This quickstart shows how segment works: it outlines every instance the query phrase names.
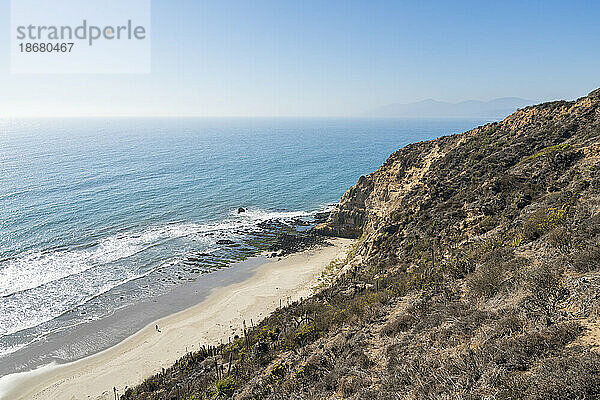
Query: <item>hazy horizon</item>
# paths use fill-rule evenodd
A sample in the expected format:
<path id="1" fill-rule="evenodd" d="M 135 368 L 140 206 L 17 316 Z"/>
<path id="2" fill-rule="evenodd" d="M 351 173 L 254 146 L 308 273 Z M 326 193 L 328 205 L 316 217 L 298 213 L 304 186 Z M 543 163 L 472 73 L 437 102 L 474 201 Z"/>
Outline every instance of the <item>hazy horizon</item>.
<path id="1" fill-rule="evenodd" d="M 385 105 L 417 102 L 428 99 L 452 103 L 471 100 L 489 101 L 496 98 L 517 97 L 540 102 L 581 97 L 600 86 L 600 56 L 588 50 L 596 44 L 596 15 L 600 5 L 583 2 L 504 2 L 496 5 L 471 1 L 429 4 L 389 1 L 374 4 L 366 1 L 301 2 L 258 1 L 251 4 L 238 0 L 199 3 L 188 0 L 153 0 L 152 5 L 152 61 L 150 74 L 89 74 L 27 75 L 10 74 L 9 43 L 10 23 L 0 25 L 0 84 L 3 94 L 0 104 L 0 117 L 116 117 L 120 116 L 209 117 L 353 117 Z M 10 1 L 0 0 L 0 13 L 10 18 Z"/>

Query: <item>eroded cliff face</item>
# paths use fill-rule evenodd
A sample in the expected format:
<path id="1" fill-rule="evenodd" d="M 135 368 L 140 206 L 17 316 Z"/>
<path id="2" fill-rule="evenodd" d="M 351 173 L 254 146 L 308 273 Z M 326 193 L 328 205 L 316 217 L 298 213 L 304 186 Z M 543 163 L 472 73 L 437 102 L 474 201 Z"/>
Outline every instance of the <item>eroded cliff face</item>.
<path id="1" fill-rule="evenodd" d="M 187 355 L 167 371 L 128 391 L 125 399 L 172 398 L 184 386 L 190 398 L 280 399 L 285 398 L 417 399 L 600 399 L 600 203 L 600 89 L 575 102 L 553 102 L 521 109 L 501 122 L 485 125 L 465 133 L 409 145 L 392 154 L 385 164 L 350 188 L 325 223 L 314 229 L 324 234 L 359 238 L 345 260 L 334 261 L 324 272 L 324 283 L 315 295 L 279 309 L 244 336 L 208 355 L 205 350 Z"/>
<path id="2" fill-rule="evenodd" d="M 366 210 L 366 202 L 373 190 L 373 183 L 370 177 L 362 176 L 356 185 L 350 188 L 343 196 L 341 200 L 336 207 L 331 213 L 326 223 L 320 224 L 315 227 L 315 231 L 321 234 L 331 236 L 337 236 L 347 238 L 358 238 L 362 233 L 362 228 L 365 222 Z"/>
<path id="3" fill-rule="evenodd" d="M 373 173 L 361 178 L 358 183 L 347 191 L 331 214 L 327 222 L 316 227 L 316 231 L 322 234 L 361 238 L 357 262 L 371 261 L 393 263 L 402 255 L 394 251 L 401 248 L 398 241 L 417 236 L 436 238 L 466 236 L 482 233 L 489 227 L 517 219 L 530 203 L 550 192 L 559 192 L 574 182 L 562 175 L 580 174 L 581 180 L 586 178 L 595 179 L 583 166 L 571 174 L 564 174 L 578 159 L 587 158 L 587 164 L 598 157 L 598 126 L 600 119 L 600 89 L 575 102 L 559 101 L 529 107 L 519 110 L 501 122 L 481 126 L 465 133 L 409 145 L 392 154 L 382 167 Z"/>

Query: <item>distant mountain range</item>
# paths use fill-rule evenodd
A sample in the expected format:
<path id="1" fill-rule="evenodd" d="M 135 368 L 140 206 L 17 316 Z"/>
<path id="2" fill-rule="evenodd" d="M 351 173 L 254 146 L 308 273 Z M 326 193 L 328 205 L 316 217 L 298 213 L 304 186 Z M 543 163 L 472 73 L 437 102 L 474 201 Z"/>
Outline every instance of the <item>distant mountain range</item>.
<path id="1" fill-rule="evenodd" d="M 374 109 L 366 113 L 369 116 L 392 117 L 423 118 L 448 117 L 458 117 L 491 118 L 498 119 L 503 118 L 515 112 L 519 108 L 537 103 L 535 101 L 514 97 L 506 97 L 486 101 L 470 100 L 457 103 L 450 103 L 428 99 L 418 102 L 402 104 L 394 104 L 388 105 Z"/>

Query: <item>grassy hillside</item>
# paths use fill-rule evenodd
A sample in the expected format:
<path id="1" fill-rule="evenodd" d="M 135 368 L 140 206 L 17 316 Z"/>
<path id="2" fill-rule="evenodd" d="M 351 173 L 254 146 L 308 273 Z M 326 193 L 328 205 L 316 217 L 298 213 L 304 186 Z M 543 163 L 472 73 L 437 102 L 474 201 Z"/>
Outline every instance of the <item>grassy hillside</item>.
<path id="1" fill-rule="evenodd" d="M 327 222 L 316 227 L 318 233 L 358 238 L 355 246 L 346 259 L 332 264 L 327 277 L 332 284 L 324 287 L 316 296 L 282 308 L 232 344 L 187 355 L 169 369 L 127 392 L 124 399 L 219 398 L 260 399 L 300 398 L 411 399 L 555 399 L 600 398 L 600 269 L 600 89 L 575 102 L 555 102 L 524 108 L 499 123 L 489 124 L 462 134 L 409 145 L 393 154 L 379 170 L 363 178 L 345 194 Z"/>

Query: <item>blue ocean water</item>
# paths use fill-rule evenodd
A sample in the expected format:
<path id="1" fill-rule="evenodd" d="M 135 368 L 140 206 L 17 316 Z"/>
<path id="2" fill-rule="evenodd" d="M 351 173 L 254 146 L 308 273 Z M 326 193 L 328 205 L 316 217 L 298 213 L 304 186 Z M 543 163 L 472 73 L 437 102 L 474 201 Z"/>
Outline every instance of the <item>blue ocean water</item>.
<path id="1" fill-rule="evenodd" d="M 262 233 L 262 222 L 307 217 L 335 202 L 360 176 L 376 170 L 392 152 L 407 144 L 470 129 L 486 121 L 454 119 L 445 120 L 244 118 L 230 119 L 146 119 L 0 120 L 0 357 L 20 349 L 43 335 L 102 318 L 117 309 L 157 295 L 190 279 L 201 279 L 201 273 L 221 268 L 252 253 L 251 241 Z M 201 267 L 189 262 L 201 256 L 204 261 Z M 248 212 L 237 214 L 238 207 L 248 207 Z"/>

